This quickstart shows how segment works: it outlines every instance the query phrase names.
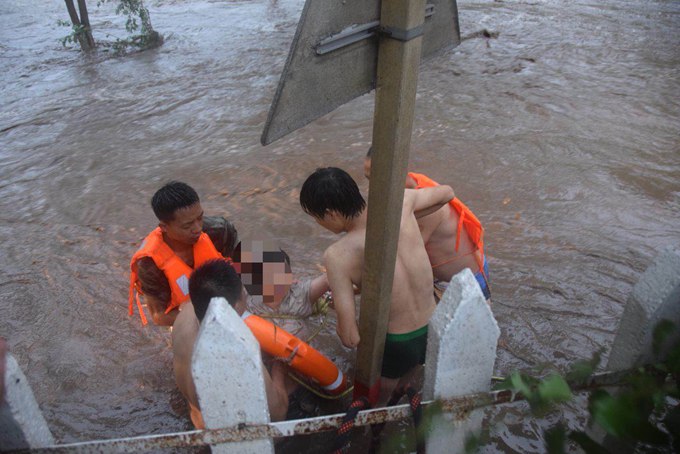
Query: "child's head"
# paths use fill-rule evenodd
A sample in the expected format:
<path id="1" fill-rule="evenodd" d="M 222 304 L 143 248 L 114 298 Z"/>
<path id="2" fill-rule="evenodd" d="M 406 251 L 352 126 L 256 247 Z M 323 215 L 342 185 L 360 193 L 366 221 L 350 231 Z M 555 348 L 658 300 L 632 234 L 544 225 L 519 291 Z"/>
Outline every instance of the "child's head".
<path id="1" fill-rule="evenodd" d="M 367 205 L 356 183 L 348 173 L 341 169 L 333 167 L 319 168 L 307 178 L 301 189 L 299 198 L 301 206 L 305 212 L 318 220 L 323 218 L 330 212 L 334 212 L 348 219 L 354 218 L 362 214 Z"/>
<path id="2" fill-rule="evenodd" d="M 240 273 L 242 282 L 250 295 L 255 299 L 267 303 L 280 303 L 287 294 L 293 281 L 292 271 L 289 256 L 272 240 L 255 239 L 241 241 L 234 251 L 233 258 Z"/>
<path id="3" fill-rule="evenodd" d="M 243 303 L 242 296 L 242 284 L 237 273 L 227 261 L 222 259 L 214 259 L 206 262 L 195 270 L 191 275 L 189 282 L 189 290 L 195 313 L 200 322 L 202 320 L 207 310 L 210 302 L 213 297 L 224 297 L 232 307 L 237 308 L 238 303 Z"/>

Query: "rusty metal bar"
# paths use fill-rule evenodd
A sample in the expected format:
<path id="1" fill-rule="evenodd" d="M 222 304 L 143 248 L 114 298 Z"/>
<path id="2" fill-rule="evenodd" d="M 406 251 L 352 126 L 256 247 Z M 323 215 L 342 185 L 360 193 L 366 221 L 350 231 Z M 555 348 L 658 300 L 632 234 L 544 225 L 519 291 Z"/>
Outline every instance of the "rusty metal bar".
<path id="1" fill-rule="evenodd" d="M 82 442 L 59 445 L 25 451 L 9 451 L 16 453 L 28 452 L 33 453 L 117 453 L 138 452 L 158 449 L 200 446 L 273 437 L 286 437 L 311 434 L 326 431 L 336 430 L 342 422 L 343 414 L 325 416 L 257 425 L 242 424 L 235 427 L 200 430 L 167 434 Z M 525 399 L 522 395 L 506 390 L 479 393 L 442 400 L 422 402 L 424 408 L 437 404 L 444 413 L 453 413 L 454 420 L 464 420 L 471 410 L 497 404 L 521 401 Z M 355 426 L 365 426 L 402 420 L 412 417 L 409 404 L 395 406 L 362 411 L 356 417 Z M 594 375 L 584 383 L 572 386 L 573 391 L 582 391 L 605 386 L 618 386 L 631 371 L 609 372 Z"/>

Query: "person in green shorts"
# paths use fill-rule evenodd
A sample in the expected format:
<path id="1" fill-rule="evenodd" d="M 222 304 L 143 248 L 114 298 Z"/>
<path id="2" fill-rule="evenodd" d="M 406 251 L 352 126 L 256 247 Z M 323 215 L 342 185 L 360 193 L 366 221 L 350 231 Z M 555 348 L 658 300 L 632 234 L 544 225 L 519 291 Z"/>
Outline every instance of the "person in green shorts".
<path id="1" fill-rule="evenodd" d="M 432 289 L 433 274 L 416 219 L 415 213 L 438 209 L 454 197 L 451 187 L 443 185 L 421 190 L 406 190 L 404 195 L 387 331 L 388 335 L 384 356 L 379 403 L 387 402 L 400 377 L 408 370 L 424 362 L 428 322 L 435 308 L 435 301 Z M 345 233 L 339 240 L 326 249 L 323 257 L 337 315 L 337 332 L 343 345 L 354 349 L 360 343 L 360 336 L 357 324 L 353 285 L 361 289 L 367 218 L 366 203 L 355 182 L 345 171 L 332 167 L 316 170 L 303 184 L 300 194 L 300 203 L 304 211 L 311 216 L 323 227 L 336 234 Z M 407 358 L 401 355 L 406 352 Z"/>

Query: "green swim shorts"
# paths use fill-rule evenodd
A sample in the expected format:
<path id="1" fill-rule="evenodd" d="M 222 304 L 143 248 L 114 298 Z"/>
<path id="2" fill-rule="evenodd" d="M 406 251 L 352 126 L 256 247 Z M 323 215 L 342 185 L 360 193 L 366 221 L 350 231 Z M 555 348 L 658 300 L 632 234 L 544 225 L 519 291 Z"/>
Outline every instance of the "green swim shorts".
<path id="1" fill-rule="evenodd" d="M 408 333 L 398 334 L 387 334 L 386 339 L 383 360 L 381 375 L 387 378 L 399 378 L 406 374 L 410 369 L 419 364 L 424 364 L 426 353 L 428 324 L 416 330 Z"/>

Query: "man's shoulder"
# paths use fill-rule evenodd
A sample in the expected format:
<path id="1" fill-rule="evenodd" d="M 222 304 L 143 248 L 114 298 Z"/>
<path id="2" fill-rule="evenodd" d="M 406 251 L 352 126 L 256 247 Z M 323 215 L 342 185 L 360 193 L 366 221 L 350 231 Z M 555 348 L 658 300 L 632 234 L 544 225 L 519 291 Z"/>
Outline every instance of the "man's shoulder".
<path id="1" fill-rule="evenodd" d="M 363 233 L 356 231 L 350 232 L 328 247 L 324 253 L 324 261 L 329 262 L 327 261 L 346 263 L 350 263 L 363 258 L 363 254 L 365 238 L 365 229 Z"/>
<path id="2" fill-rule="evenodd" d="M 199 326 L 198 321 L 194 312 L 193 307 L 189 302 L 182 305 L 182 309 L 177 316 L 174 323 L 171 336 L 173 341 L 173 349 L 175 350 L 183 347 L 175 342 L 175 340 L 185 345 L 185 342 L 190 342 L 190 345 L 193 345 L 193 341 L 197 335 Z"/>
<path id="3" fill-rule="evenodd" d="M 221 216 L 205 216 L 203 222 L 203 230 L 208 236 L 217 250 L 221 254 L 226 257 L 231 257 L 232 254 L 235 247 L 238 242 L 238 234 L 236 229 L 230 221 Z"/>
<path id="4" fill-rule="evenodd" d="M 356 231 L 348 232 L 334 243 L 327 247 L 325 254 L 333 254 L 344 253 L 348 252 L 348 249 L 355 247 L 357 242 L 360 240 L 362 235 L 366 236 L 365 235 L 365 229 L 362 234 Z"/>

